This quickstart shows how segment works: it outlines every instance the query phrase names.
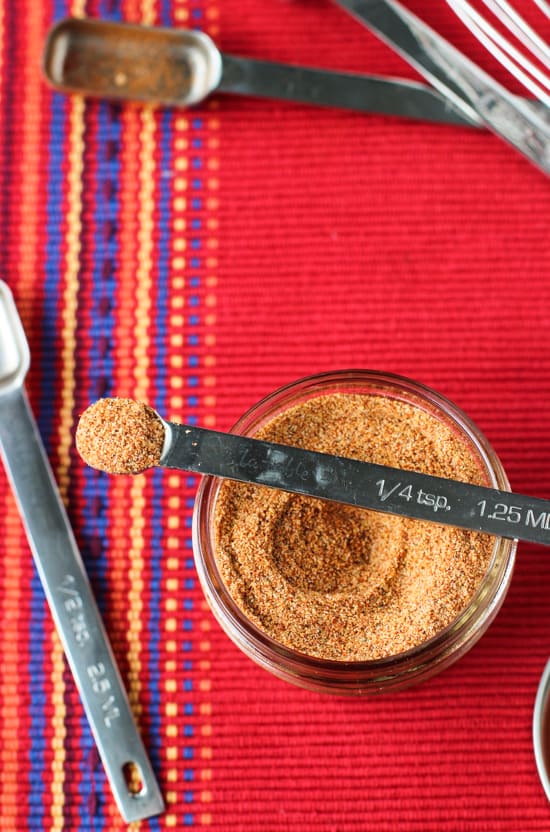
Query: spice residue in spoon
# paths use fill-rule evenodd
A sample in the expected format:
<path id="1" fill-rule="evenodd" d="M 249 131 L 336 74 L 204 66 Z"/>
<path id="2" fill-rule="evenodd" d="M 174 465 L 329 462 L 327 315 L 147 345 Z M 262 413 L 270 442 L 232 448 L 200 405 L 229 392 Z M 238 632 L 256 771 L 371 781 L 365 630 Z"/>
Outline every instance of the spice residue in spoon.
<path id="1" fill-rule="evenodd" d="M 76 433 L 76 446 L 79 453 L 88 465 L 111 474 L 136 474 L 159 464 L 164 444 L 165 428 L 160 418 L 153 408 L 143 403 L 124 398 L 105 398 L 99 400 L 86 409 L 80 418 Z"/>

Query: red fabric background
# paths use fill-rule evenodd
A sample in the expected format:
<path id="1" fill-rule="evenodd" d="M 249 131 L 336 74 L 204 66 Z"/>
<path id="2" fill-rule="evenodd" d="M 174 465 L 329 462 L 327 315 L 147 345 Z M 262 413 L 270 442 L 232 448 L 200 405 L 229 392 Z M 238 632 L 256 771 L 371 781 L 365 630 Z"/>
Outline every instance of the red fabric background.
<path id="1" fill-rule="evenodd" d="M 301 375 L 335 368 L 366 367 L 402 373 L 433 386 L 459 403 L 488 435 L 502 459 L 515 489 L 549 496 L 548 473 L 550 262 L 548 181 L 496 138 L 472 131 L 225 98 L 220 104 L 220 276 L 217 333 L 218 425 L 225 428 L 261 395 Z M 293 690 L 253 666 L 221 636 L 214 638 L 213 744 L 221 829 L 419 830 L 520 830 L 548 828 L 549 809 L 536 775 L 531 745 L 531 714 L 537 682 L 550 649 L 547 552 L 521 543 L 511 592 L 495 624 L 470 654 L 437 679 L 407 693 L 366 701 L 350 701 Z M 399 58 L 329 3 L 223 3 L 219 39 L 225 51 L 353 70 L 415 77 Z M 443 4 L 420 2 L 414 8 L 489 69 L 492 64 Z"/>
<path id="2" fill-rule="evenodd" d="M 87 104 L 81 117 L 68 103 L 63 122 L 40 78 L 37 58 L 45 32 L 59 13 L 60 3 L 21 0 L 21 9 L 3 5 L 1 107 L 11 116 L 0 124 L 2 206 L 5 228 L 1 264 L 22 312 L 36 360 L 29 379 L 30 398 L 48 434 L 54 468 L 59 470 L 59 436 L 106 383 L 114 394 L 131 395 L 149 379 L 151 396 L 177 374 L 184 390 L 171 390 L 168 416 L 186 417 L 184 397 L 198 378 L 198 420 L 225 430 L 257 399 L 286 382 L 320 371 L 358 367 L 401 373 L 431 386 L 458 403 L 489 436 L 516 490 L 550 498 L 550 199 L 549 180 L 499 140 L 485 132 L 219 95 L 185 116 Z M 84 549 L 121 667 L 128 679 L 164 793 L 170 795 L 169 812 L 139 828 L 162 829 L 203 826 L 224 832 L 540 832 L 550 827 L 550 807 L 537 777 L 530 723 L 537 685 L 550 651 L 550 563 L 548 549 L 520 543 L 512 587 L 495 623 L 471 652 L 439 677 L 399 695 L 362 699 L 322 696 L 289 686 L 254 665 L 227 639 L 204 606 L 197 584 L 188 589 L 190 552 L 169 548 L 180 492 L 149 477 L 135 506 L 130 484 L 119 481 L 97 497 L 73 451 L 65 478 L 73 524 Z M 42 596 L 34 588 L 30 558 L 4 478 L 0 482 L 5 552 L 0 579 L 3 622 L 0 730 L 2 766 L 1 829 L 123 829 L 98 765 L 67 668 L 60 661 Z M 402 61 L 328 0 L 208 0 L 204 3 L 89 0 L 83 11 L 205 27 L 225 52 L 348 70 L 415 77 Z M 181 240 L 191 248 L 191 209 L 162 194 L 178 176 L 194 177 L 190 136 L 204 138 L 201 186 L 204 196 L 199 346 L 187 351 L 186 304 L 192 300 L 191 266 L 176 264 Z M 43 286 L 48 169 L 61 174 L 63 213 L 49 238 L 50 267 L 58 233 L 59 290 L 49 306 Z M 415 0 L 411 7 L 487 68 L 504 77 L 441 1 Z M 138 529 L 144 537 L 145 563 L 136 573 L 128 560 Z M 76 220 L 70 183 L 81 161 L 84 191 Z M 115 277 L 98 263 L 116 240 Z M 165 324 L 143 325 L 165 306 L 171 308 Z M 82 147 L 67 135 L 83 119 Z M 75 305 L 70 255 L 78 259 Z M 77 383 L 66 409 L 67 377 Z M 149 218 L 143 192 L 158 205 Z M 136 646 L 136 597 L 142 611 Z M 118 200 L 116 218 L 106 212 Z"/>

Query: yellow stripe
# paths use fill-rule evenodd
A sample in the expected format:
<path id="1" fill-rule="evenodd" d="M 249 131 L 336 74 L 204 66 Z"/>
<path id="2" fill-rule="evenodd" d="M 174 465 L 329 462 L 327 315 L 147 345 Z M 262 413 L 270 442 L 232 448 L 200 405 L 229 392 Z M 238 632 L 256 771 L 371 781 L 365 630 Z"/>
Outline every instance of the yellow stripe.
<path id="1" fill-rule="evenodd" d="M 155 145 L 155 126 L 154 111 L 152 107 L 144 107 L 141 113 L 140 187 L 139 194 L 138 241 L 136 285 L 134 368 L 134 397 L 139 400 L 147 401 L 149 392 L 149 374 L 151 303 L 153 256 Z M 143 603 L 142 599 L 144 562 L 144 511 L 146 478 L 141 475 L 133 479 L 131 490 L 131 520 L 130 535 L 129 606 L 127 615 L 128 625 L 128 662 L 129 666 L 128 697 L 138 723 L 141 711 L 140 696 L 141 692 L 142 616 Z M 146 0 L 142 5 L 141 22 L 148 25 L 155 24 L 154 3 Z M 140 821 L 131 824 L 131 830 L 141 829 Z"/>
<path id="2" fill-rule="evenodd" d="M 78 276 L 80 264 L 80 247 L 82 198 L 82 180 L 84 149 L 84 100 L 80 97 L 73 97 L 70 102 L 69 135 L 69 152 L 67 231 L 66 236 L 65 287 L 63 295 L 61 341 L 61 354 L 62 380 L 61 401 L 58 411 L 59 416 L 57 449 L 58 463 L 56 475 L 62 497 L 66 502 L 69 485 L 70 450 L 72 444 L 75 382 L 76 314 L 78 299 Z M 53 752 L 51 790 L 52 797 L 51 810 L 53 832 L 64 830 L 65 734 L 66 709 L 64 700 L 65 686 L 63 675 L 65 666 L 62 647 L 56 631 L 53 631 L 51 653 L 53 690 L 52 695 L 53 714 L 52 719 L 52 748 Z M 84 3 L 77 0 L 72 4 L 71 13 L 75 17 L 84 15 Z"/>
<path id="3" fill-rule="evenodd" d="M 151 305 L 153 254 L 155 146 L 155 122 L 153 109 L 145 107 L 141 114 L 142 129 L 140 133 L 141 142 L 140 159 L 139 219 L 136 285 L 134 368 L 134 395 L 137 400 L 148 401 L 149 385 Z M 144 536 L 145 516 L 144 511 L 146 478 L 141 474 L 133 479 L 131 493 L 130 561 L 132 566 L 129 571 L 128 648 L 129 678 L 128 695 L 137 720 L 140 716 L 142 629 L 144 554 L 145 540 Z M 138 823 L 132 825 L 133 830 L 141 827 Z"/>
<path id="4" fill-rule="evenodd" d="M 153 25 L 156 23 L 156 19 L 155 4 L 154 0 L 143 0 L 142 7 L 142 23 L 149 25 Z"/>
<path id="5" fill-rule="evenodd" d="M 56 473 L 62 497 L 66 501 L 69 485 L 70 449 L 72 445 L 75 379 L 76 332 L 80 258 L 80 248 L 82 197 L 82 181 L 84 146 L 84 103 L 82 98 L 74 97 L 70 104 L 68 198 L 66 245 L 67 251 L 65 264 L 61 335 L 61 373 L 62 387 L 60 401 L 57 440 L 58 465 Z M 52 722 L 53 733 L 52 742 L 53 755 L 51 788 L 52 796 L 52 830 L 63 830 L 64 784 L 65 751 L 64 747 L 66 710 L 64 701 L 65 687 L 63 678 L 64 664 L 62 646 L 54 631 L 51 651 L 53 691 L 52 696 L 53 711 Z"/>
<path id="6" fill-rule="evenodd" d="M 167 503 L 166 526 L 170 532 L 165 541 L 165 556 L 164 561 L 165 577 L 163 591 L 166 614 L 164 620 L 166 659 L 164 663 L 166 703 L 164 709 L 164 738 L 165 758 L 167 763 L 166 780 L 169 784 L 177 784 L 179 779 L 179 764 L 181 740 L 181 717 L 178 713 L 178 684 L 177 673 L 180 664 L 175 660 L 182 646 L 176 636 L 178 620 L 175 614 L 181 607 L 181 595 L 182 587 L 180 582 L 181 562 L 179 554 L 183 545 L 180 533 L 182 510 L 181 502 L 182 476 L 172 472 L 166 481 L 168 497 Z M 184 375 L 182 356 L 185 299 L 184 292 L 187 261 L 185 254 L 187 242 L 186 235 L 187 222 L 186 218 L 188 181 L 186 176 L 189 121 L 187 117 L 178 114 L 174 121 L 175 138 L 173 167 L 175 174 L 173 183 L 172 222 L 171 281 L 169 295 L 169 323 L 170 339 L 168 388 L 169 392 L 168 417 L 177 421 L 182 421 Z M 166 793 L 166 801 L 169 808 L 178 801 L 178 791 L 173 788 Z M 165 821 L 168 828 L 177 826 L 178 817 L 175 811 L 168 811 Z"/>

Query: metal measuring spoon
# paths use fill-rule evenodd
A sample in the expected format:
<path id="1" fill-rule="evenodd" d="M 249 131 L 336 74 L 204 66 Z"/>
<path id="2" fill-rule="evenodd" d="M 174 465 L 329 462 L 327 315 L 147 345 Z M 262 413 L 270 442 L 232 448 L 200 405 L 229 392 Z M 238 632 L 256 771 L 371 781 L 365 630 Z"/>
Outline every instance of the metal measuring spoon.
<path id="1" fill-rule="evenodd" d="M 550 661 L 548 661 L 541 677 L 538 688 L 534 707 L 532 729 L 535 758 L 540 779 L 547 797 L 550 802 Z"/>
<path id="2" fill-rule="evenodd" d="M 47 38 L 43 59 L 44 76 L 58 90 L 104 98 L 139 101 L 181 106 L 197 104 L 214 91 L 284 100 L 371 113 L 386 114 L 465 126 L 480 127 L 481 121 L 464 115 L 440 94 L 421 83 L 287 65 L 222 54 L 208 36 L 198 31 L 153 27 L 85 18 L 68 18 L 53 26 Z"/>
<path id="3" fill-rule="evenodd" d="M 126 693 L 63 505 L 24 388 L 24 381 L 30 362 L 28 343 L 10 289 L 0 280 L 0 451 L 19 509 L 40 578 L 118 807 L 126 822 L 148 818 L 163 812 L 164 803 L 150 763 L 135 724 Z M 131 777 L 136 775 L 142 787 L 134 792 Z"/>

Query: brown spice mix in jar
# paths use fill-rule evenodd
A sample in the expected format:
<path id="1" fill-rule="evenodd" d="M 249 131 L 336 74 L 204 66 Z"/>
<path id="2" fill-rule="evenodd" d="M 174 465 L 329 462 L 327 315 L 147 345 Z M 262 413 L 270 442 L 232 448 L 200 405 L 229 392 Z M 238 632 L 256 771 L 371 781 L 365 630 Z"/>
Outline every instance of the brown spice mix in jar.
<path id="1" fill-rule="evenodd" d="M 366 661 L 391 656 L 418 645 L 437 634 L 462 612 L 483 580 L 492 556 L 493 538 L 483 534 L 375 512 L 247 484 L 225 481 L 221 486 L 215 509 L 215 557 L 223 582 L 242 612 L 273 640 L 313 657 L 344 661 Z M 488 484 L 479 464 L 458 435 L 431 414 L 408 403 L 385 396 L 335 392 L 302 402 L 272 419 L 255 434 L 258 438 L 483 485 Z"/>

